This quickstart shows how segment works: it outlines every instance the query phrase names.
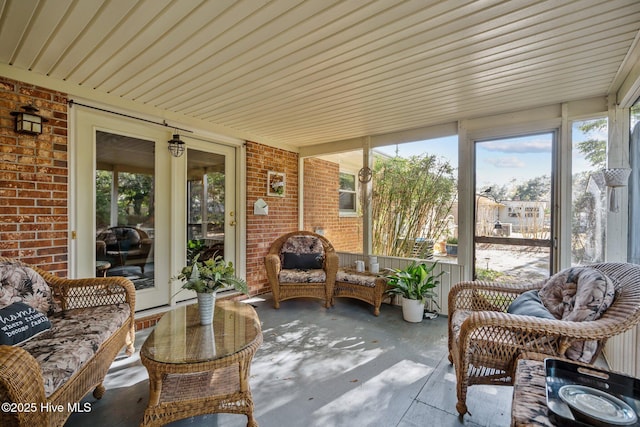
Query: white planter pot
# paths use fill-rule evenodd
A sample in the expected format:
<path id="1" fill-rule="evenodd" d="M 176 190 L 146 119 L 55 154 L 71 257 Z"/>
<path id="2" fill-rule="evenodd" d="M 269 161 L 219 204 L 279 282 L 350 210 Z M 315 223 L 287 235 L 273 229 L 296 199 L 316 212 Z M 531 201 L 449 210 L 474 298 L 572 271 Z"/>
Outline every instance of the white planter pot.
<path id="1" fill-rule="evenodd" d="M 215 305 L 216 296 L 216 292 L 211 293 L 197 293 L 198 306 L 200 315 L 200 321 L 201 325 L 207 325 L 212 324 L 213 320 Z"/>
<path id="2" fill-rule="evenodd" d="M 402 305 L 403 317 L 405 321 L 414 323 L 421 322 L 424 316 L 424 304 L 421 300 L 417 300 L 407 299 L 402 296 Z"/>

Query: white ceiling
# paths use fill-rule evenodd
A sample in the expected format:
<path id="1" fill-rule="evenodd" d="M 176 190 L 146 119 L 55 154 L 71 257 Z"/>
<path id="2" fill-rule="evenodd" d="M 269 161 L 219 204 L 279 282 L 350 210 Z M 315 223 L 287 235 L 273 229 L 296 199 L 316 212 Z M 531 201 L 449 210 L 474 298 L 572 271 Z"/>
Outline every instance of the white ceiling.
<path id="1" fill-rule="evenodd" d="M 636 0 L 480 0 L 410 1 L 321 0 L 0 0 L 0 62 L 71 84 L 200 119 L 255 139 L 300 146 L 400 131 L 458 120 L 597 96 L 616 91 L 636 60 L 630 55 L 640 28 L 640 1 Z"/>

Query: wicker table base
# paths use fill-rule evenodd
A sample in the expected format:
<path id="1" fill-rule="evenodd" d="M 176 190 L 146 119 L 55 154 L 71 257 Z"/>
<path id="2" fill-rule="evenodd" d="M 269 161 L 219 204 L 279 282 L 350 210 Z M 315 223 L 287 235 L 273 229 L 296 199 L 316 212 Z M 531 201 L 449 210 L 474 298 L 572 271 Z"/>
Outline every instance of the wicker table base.
<path id="1" fill-rule="evenodd" d="M 257 315 L 251 305 L 229 301 L 221 301 L 216 303 L 213 325 L 199 325 L 199 314 L 196 305 L 179 308 L 165 314 L 142 346 L 141 359 L 149 374 L 150 388 L 149 404 L 144 415 L 142 426 L 161 426 L 173 421 L 199 415 L 222 412 L 247 415 L 247 427 L 258 427 L 253 415 L 253 402 L 249 384 L 250 364 L 254 354 L 262 342 L 262 335 Z"/>

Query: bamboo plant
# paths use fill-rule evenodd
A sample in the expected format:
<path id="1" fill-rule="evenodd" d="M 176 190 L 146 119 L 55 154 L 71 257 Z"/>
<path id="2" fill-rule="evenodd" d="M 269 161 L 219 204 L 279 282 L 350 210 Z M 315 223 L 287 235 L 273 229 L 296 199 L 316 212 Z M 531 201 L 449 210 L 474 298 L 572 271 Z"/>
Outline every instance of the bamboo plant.
<path id="1" fill-rule="evenodd" d="M 456 196 L 456 183 L 453 174 L 453 168 L 448 162 L 439 160 L 433 154 L 406 158 L 397 157 L 377 160 L 374 166 L 374 179 L 372 199 L 373 237 L 373 252 L 381 255 L 406 257 L 410 255 L 417 237 L 437 241 L 447 231 L 449 215 Z"/>

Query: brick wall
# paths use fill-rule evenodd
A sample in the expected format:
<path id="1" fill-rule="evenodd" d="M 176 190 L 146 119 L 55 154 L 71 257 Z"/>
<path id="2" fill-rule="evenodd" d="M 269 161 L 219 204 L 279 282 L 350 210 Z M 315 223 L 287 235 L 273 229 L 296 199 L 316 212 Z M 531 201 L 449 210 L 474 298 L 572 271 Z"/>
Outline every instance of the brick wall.
<path id="1" fill-rule="evenodd" d="M 247 207 L 246 256 L 247 279 L 251 294 L 258 294 L 270 291 L 264 266 L 264 258 L 268 252 L 271 243 L 283 234 L 297 230 L 298 226 L 298 154 L 253 142 L 248 142 L 246 148 Z M 268 171 L 274 171 L 286 174 L 285 197 L 266 196 Z M 253 205 L 261 197 L 269 206 L 268 216 L 254 214 Z"/>
<path id="2" fill-rule="evenodd" d="M 0 256 L 15 258 L 40 267 L 66 277 L 68 266 L 68 209 L 67 98 L 66 94 L 0 77 Z M 252 295 L 269 291 L 263 259 L 273 241 L 281 235 L 298 229 L 298 154 L 253 142 L 247 142 L 247 248 L 246 259 L 248 280 Z M 305 159 L 305 223 L 310 231 L 320 226 L 337 249 L 345 251 L 360 251 L 362 238 L 361 218 L 340 218 L 338 214 L 338 164 L 315 159 Z M 37 137 L 15 133 L 12 112 L 27 104 L 32 104 L 40 109 L 40 114 L 48 119 L 42 134 Z M 286 173 L 286 197 L 266 196 L 267 174 L 269 170 Z M 269 204 L 269 216 L 253 215 L 253 204 L 260 197 Z"/>
<path id="3" fill-rule="evenodd" d="M 66 276 L 68 264 L 68 209 L 67 204 L 68 192 L 67 119 L 67 94 L 0 77 L 0 256 L 19 259 L 27 263 L 34 264 L 62 276 Z M 23 111 L 20 107 L 31 103 L 40 110 L 39 114 L 50 120 L 44 126 L 42 134 L 37 136 L 15 133 L 14 128 L 14 117 L 9 114 L 13 111 Z"/>
<path id="4" fill-rule="evenodd" d="M 306 158 L 304 162 L 304 225 L 307 230 L 314 231 L 318 228 L 323 228 L 325 236 L 333 245 L 336 250 L 350 252 L 362 252 L 363 230 L 361 216 L 355 217 L 340 217 L 339 212 L 339 164 L 315 158 Z"/>

